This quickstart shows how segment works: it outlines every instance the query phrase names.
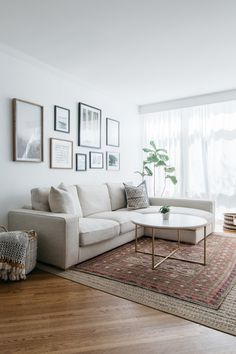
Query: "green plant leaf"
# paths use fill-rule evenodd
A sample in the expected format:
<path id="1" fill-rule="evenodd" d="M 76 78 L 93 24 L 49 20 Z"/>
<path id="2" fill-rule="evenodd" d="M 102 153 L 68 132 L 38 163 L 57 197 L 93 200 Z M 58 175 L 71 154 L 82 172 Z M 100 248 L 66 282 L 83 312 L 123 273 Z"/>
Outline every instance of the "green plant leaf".
<path id="1" fill-rule="evenodd" d="M 147 161 L 150 163 L 157 163 L 159 160 L 157 156 L 155 155 L 150 155 L 149 157 L 148 155 Z"/>
<path id="2" fill-rule="evenodd" d="M 173 173 L 175 170 L 175 168 L 173 167 L 166 167 L 164 168 L 165 172 L 169 173 Z"/>
<path id="3" fill-rule="evenodd" d="M 153 173 L 149 167 L 145 166 L 144 168 L 147 173 L 148 176 L 152 176 L 153 174 Z"/>
<path id="4" fill-rule="evenodd" d="M 157 150 L 155 142 L 152 140 L 151 139 L 150 144 L 154 149 L 156 151 Z"/>
<path id="5" fill-rule="evenodd" d="M 169 159 L 168 155 L 162 154 L 160 154 L 158 155 L 160 159 L 164 161 L 168 161 Z"/>
<path id="6" fill-rule="evenodd" d="M 171 180 L 173 184 L 177 184 L 177 180 L 176 176 L 167 175 L 165 178 L 167 178 Z"/>
<path id="7" fill-rule="evenodd" d="M 154 151 L 148 148 L 143 148 L 142 150 L 147 153 L 153 152 Z"/>
<path id="8" fill-rule="evenodd" d="M 164 161 L 160 160 L 155 164 L 155 167 L 162 166 L 166 166 L 166 163 Z"/>

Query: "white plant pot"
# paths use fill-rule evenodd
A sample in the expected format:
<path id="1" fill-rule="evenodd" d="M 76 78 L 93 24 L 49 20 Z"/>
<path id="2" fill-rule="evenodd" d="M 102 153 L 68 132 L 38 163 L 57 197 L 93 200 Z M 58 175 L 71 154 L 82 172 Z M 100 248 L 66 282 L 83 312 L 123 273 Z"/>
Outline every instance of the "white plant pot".
<path id="1" fill-rule="evenodd" d="M 161 214 L 163 215 L 163 220 L 169 220 L 169 218 L 170 212 L 165 213 Z"/>

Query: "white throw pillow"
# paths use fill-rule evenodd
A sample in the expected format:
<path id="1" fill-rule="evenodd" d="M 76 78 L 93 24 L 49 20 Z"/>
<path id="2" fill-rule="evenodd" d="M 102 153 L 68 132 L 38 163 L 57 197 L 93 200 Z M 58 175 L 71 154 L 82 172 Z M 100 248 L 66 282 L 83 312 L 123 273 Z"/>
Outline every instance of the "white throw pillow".
<path id="1" fill-rule="evenodd" d="M 73 200 L 76 213 L 79 217 L 83 217 L 83 214 L 79 199 L 77 190 L 76 186 L 72 185 L 65 185 L 62 181 L 58 187 L 58 188 L 70 193 L 71 196 Z"/>
<path id="2" fill-rule="evenodd" d="M 46 188 L 40 187 L 42 188 L 35 188 L 31 190 L 31 197 L 32 209 L 40 211 L 50 211 L 49 203 L 48 202 L 48 198 L 50 190 L 50 188 Z"/>
<path id="3" fill-rule="evenodd" d="M 70 193 L 59 188 L 51 187 L 48 199 L 51 211 L 55 213 L 56 213 L 77 214 L 73 199 Z"/>

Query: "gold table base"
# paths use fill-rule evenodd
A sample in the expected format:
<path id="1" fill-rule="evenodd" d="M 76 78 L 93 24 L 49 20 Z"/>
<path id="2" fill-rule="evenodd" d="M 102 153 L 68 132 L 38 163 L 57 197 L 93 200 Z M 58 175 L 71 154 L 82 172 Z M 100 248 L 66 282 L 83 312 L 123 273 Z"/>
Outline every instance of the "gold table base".
<path id="1" fill-rule="evenodd" d="M 155 230 L 160 228 L 156 228 L 152 227 L 152 252 L 145 252 L 138 250 L 138 224 L 136 224 L 135 227 L 135 252 L 144 254 L 148 254 L 152 256 L 152 267 L 153 271 L 155 269 L 165 261 L 165 260 L 170 259 L 178 260 L 190 263 L 205 265 L 206 265 L 206 237 L 207 239 L 206 232 L 206 226 L 204 226 L 204 259 L 203 263 L 191 260 L 181 259 L 182 258 L 170 257 L 179 250 L 181 246 L 180 245 L 181 241 L 180 234 L 180 229 L 177 230 L 178 234 L 178 244 L 177 248 L 176 248 L 166 256 L 161 255 L 159 254 L 155 254 L 155 243 L 154 245 L 155 239 Z M 155 264 L 155 256 L 158 256 L 163 258 L 162 260 Z M 188 229 L 183 229 L 186 230 Z"/>

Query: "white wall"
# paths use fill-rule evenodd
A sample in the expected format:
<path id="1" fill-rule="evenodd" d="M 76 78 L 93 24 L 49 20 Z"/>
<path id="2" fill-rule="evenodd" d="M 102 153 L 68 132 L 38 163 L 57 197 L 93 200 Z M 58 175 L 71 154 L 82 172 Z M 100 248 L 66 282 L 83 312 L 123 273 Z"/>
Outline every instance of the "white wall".
<path id="1" fill-rule="evenodd" d="M 30 189 L 37 186 L 44 186 L 57 185 L 62 181 L 69 184 L 80 184 L 101 183 L 107 181 L 121 181 L 136 180 L 135 170 L 139 169 L 141 158 L 140 127 L 139 118 L 136 106 L 121 101 L 118 96 L 112 99 L 110 95 L 82 83 L 54 69 L 30 59 L 10 53 L 0 52 L 0 184 L 0 224 L 6 224 L 8 211 L 13 208 L 17 208 L 30 203 Z M 12 162 L 12 107 L 11 98 L 18 98 L 44 105 L 44 163 L 39 163 Z M 78 105 L 80 101 L 102 109 L 102 149 L 93 151 L 120 151 L 120 172 L 101 170 L 89 170 L 85 172 L 75 172 L 75 152 L 88 152 L 93 149 L 78 147 Z M 57 170 L 49 168 L 49 137 L 73 140 L 74 144 L 74 170 Z M 121 144 L 120 148 L 105 147 L 105 124 L 106 116 L 120 121 Z M 62 106 L 71 110 L 71 134 L 66 134 L 54 131 L 54 105 Z"/>

